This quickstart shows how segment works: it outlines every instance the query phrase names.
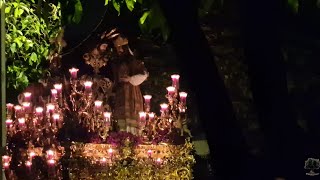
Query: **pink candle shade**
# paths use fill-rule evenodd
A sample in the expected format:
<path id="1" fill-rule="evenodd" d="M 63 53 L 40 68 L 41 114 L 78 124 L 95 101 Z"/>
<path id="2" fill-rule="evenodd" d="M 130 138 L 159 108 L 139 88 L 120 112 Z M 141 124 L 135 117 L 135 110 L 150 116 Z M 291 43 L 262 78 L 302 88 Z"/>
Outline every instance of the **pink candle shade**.
<path id="1" fill-rule="evenodd" d="M 47 112 L 52 113 L 53 112 L 55 108 L 54 104 L 49 103 L 45 106 L 47 107 Z"/>
<path id="2" fill-rule="evenodd" d="M 172 86 L 176 88 L 177 91 L 179 88 L 179 83 L 180 75 L 176 74 L 172 74 L 174 75 L 171 75 L 172 82 Z"/>
<path id="3" fill-rule="evenodd" d="M 170 86 L 166 88 L 168 92 L 169 97 L 173 97 L 175 92 L 175 90 L 176 88 L 172 86 Z"/>
<path id="4" fill-rule="evenodd" d="M 30 108 L 31 110 L 30 103 L 31 102 L 24 102 L 22 103 L 23 109 L 25 112 L 26 113 L 30 113 Z"/>
<path id="5" fill-rule="evenodd" d="M 140 113 L 139 111 L 139 116 L 141 121 L 145 121 L 146 119 L 146 113 L 141 111 Z"/>
<path id="6" fill-rule="evenodd" d="M 161 110 L 163 112 L 165 112 L 167 110 L 168 106 L 169 105 L 165 103 L 161 103 L 163 104 L 160 104 Z"/>
<path id="7" fill-rule="evenodd" d="M 54 84 L 54 89 L 56 89 L 58 94 L 60 94 L 62 91 L 62 84 Z"/>
<path id="8" fill-rule="evenodd" d="M 152 154 L 152 150 L 150 148 L 147 152 L 147 153 L 150 158 Z"/>
<path id="9" fill-rule="evenodd" d="M 26 102 L 30 102 L 32 93 L 28 92 L 23 93 L 24 95 L 24 101 Z"/>
<path id="10" fill-rule="evenodd" d="M 99 100 L 97 100 L 93 103 L 95 104 L 95 108 L 98 110 L 100 110 L 102 106 L 103 102 Z"/>
<path id="11" fill-rule="evenodd" d="M 54 121 L 58 121 L 60 118 L 60 114 L 56 113 L 55 112 L 52 116 Z"/>
<path id="12" fill-rule="evenodd" d="M 90 81 L 86 81 L 84 82 L 85 90 L 88 94 L 89 93 L 91 92 L 91 88 L 93 83 Z"/>
<path id="13" fill-rule="evenodd" d="M 151 95 L 144 95 L 143 98 L 144 96 L 145 104 L 150 104 L 150 101 L 152 97 Z"/>
<path id="14" fill-rule="evenodd" d="M 151 112 L 153 113 L 148 113 L 149 119 L 149 121 L 152 121 L 154 119 L 155 115 L 155 113 Z"/>
<path id="15" fill-rule="evenodd" d="M 74 68 L 69 69 L 70 75 L 71 73 L 71 78 L 74 79 L 78 78 L 77 77 L 77 74 L 79 70 L 79 69 L 72 67 Z"/>
<path id="16" fill-rule="evenodd" d="M 180 101 L 181 103 L 186 104 L 186 100 L 187 94 L 186 92 L 181 92 L 179 93 Z"/>
<path id="17" fill-rule="evenodd" d="M 36 110 L 36 115 L 39 116 L 41 116 L 43 113 L 43 108 L 41 107 L 36 107 L 35 112 Z"/>
<path id="18" fill-rule="evenodd" d="M 10 103 L 6 104 L 7 112 L 7 113 L 11 115 L 13 113 L 13 109 L 14 105 L 15 104 Z"/>
<path id="19" fill-rule="evenodd" d="M 6 124 L 7 126 L 11 126 L 13 122 L 13 120 L 11 119 L 6 119 Z"/>
<path id="20" fill-rule="evenodd" d="M 110 123 L 111 113 L 112 112 L 104 112 L 103 114 L 105 119 L 107 123 Z"/>
<path id="21" fill-rule="evenodd" d="M 18 118 L 19 125 L 24 125 L 25 123 L 25 118 Z"/>
<path id="22" fill-rule="evenodd" d="M 52 98 L 56 98 L 58 93 L 57 89 L 51 89 L 51 92 Z"/>

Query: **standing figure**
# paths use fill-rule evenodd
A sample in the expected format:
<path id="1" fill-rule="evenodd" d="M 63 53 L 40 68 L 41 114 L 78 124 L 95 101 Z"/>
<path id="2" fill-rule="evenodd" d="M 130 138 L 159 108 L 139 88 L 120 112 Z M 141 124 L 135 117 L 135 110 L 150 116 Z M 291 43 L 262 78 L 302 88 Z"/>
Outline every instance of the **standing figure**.
<path id="1" fill-rule="evenodd" d="M 117 54 L 113 66 L 114 78 L 115 86 L 114 84 L 115 92 L 114 117 L 118 122 L 118 125 L 121 131 L 131 132 L 132 134 L 136 134 L 139 127 L 138 121 L 139 117 L 139 112 L 143 110 L 143 97 L 139 85 L 145 81 L 148 77 L 148 73 L 142 61 L 135 59 L 133 54 L 128 45 L 128 39 L 118 36 L 113 42 Z"/>

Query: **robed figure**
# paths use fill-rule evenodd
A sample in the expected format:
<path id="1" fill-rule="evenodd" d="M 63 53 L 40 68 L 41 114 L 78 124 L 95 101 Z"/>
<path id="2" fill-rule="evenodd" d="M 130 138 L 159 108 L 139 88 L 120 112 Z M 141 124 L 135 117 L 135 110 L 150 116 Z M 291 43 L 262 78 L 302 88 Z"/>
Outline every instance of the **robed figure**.
<path id="1" fill-rule="evenodd" d="M 114 117 L 118 122 L 118 124 L 120 131 L 125 131 L 130 132 L 134 134 L 138 133 L 139 126 L 138 122 L 139 118 L 139 112 L 144 110 L 143 106 L 144 100 L 139 85 L 145 81 L 148 77 L 148 73 L 142 61 L 136 59 L 129 47 L 127 39 L 120 36 L 113 41 L 115 47 L 117 56 L 114 61 L 112 69 L 113 69 L 114 75 L 115 100 L 114 109 Z"/>

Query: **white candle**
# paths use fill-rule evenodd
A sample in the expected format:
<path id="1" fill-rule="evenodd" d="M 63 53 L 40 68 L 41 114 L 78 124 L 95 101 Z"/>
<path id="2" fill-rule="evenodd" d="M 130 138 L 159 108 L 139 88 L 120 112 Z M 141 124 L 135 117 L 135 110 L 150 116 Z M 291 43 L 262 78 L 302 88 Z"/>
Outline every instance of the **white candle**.
<path id="1" fill-rule="evenodd" d="M 74 68 L 69 69 L 70 75 L 71 73 L 71 78 L 74 79 L 78 78 L 77 77 L 77 74 L 79 70 L 79 69 L 72 67 Z"/>

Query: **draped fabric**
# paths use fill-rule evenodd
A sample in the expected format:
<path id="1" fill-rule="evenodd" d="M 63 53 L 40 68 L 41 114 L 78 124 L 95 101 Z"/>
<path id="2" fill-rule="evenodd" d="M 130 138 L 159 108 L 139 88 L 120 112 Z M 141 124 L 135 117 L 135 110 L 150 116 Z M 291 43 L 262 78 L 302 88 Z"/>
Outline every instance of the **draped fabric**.
<path id="1" fill-rule="evenodd" d="M 118 126 L 129 126 L 137 128 L 137 121 L 139 117 L 139 112 L 143 110 L 143 97 L 139 86 L 146 78 L 145 68 L 144 67 L 143 62 L 134 59 L 129 61 L 127 60 L 119 64 L 114 67 L 115 87 L 115 100 L 114 115 L 115 119 L 120 120 L 125 120 L 126 125 L 123 124 Z M 130 77 L 128 82 L 121 82 L 119 78 L 126 77 L 126 75 Z M 124 129 L 126 127 L 120 127 L 120 129 Z"/>

